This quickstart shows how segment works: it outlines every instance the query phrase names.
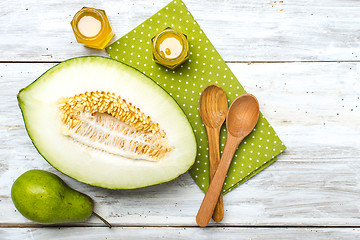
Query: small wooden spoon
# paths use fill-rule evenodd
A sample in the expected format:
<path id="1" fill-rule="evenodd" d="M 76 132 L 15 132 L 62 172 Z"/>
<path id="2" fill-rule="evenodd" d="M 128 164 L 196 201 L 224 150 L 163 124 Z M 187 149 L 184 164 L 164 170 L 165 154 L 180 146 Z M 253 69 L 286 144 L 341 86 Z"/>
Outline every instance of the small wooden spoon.
<path id="1" fill-rule="evenodd" d="M 219 142 L 220 130 L 225 120 L 228 108 L 228 104 L 226 95 L 223 89 L 215 85 L 208 85 L 203 91 L 200 98 L 199 105 L 199 112 L 206 129 L 208 138 L 209 153 L 210 173 L 210 182 L 211 182 L 215 173 L 217 168 L 220 161 L 220 155 Z M 213 213 L 212 217 L 216 222 L 220 222 L 222 219 L 224 214 L 223 207 L 223 202 L 222 195 L 220 194 Z"/>
<path id="2" fill-rule="evenodd" d="M 213 213 L 217 200 L 219 196 L 230 165 L 234 154 L 238 146 L 241 142 L 254 128 L 259 118 L 259 105 L 257 100 L 252 94 L 244 94 L 235 99 L 231 105 L 227 114 L 226 120 L 227 130 L 227 138 L 224 150 L 219 165 L 212 181 L 206 193 L 197 215 L 196 218 L 197 224 L 202 227 L 205 227 L 209 222 Z"/>

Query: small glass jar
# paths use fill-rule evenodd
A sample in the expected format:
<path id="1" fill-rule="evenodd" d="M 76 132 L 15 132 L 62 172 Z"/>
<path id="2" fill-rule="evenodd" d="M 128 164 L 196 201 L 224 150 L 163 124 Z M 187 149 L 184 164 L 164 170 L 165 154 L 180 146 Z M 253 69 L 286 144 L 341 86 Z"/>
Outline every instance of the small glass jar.
<path id="1" fill-rule="evenodd" d="M 71 23 L 72 28 L 74 32 L 77 42 L 83 44 L 87 47 L 98 49 L 103 49 L 109 42 L 113 38 L 114 34 L 111 27 L 108 19 L 104 10 L 92 8 L 84 7 L 76 13 Z"/>
<path id="2" fill-rule="evenodd" d="M 177 67 L 189 58 L 189 46 L 187 36 L 176 30 L 171 28 L 167 28 L 160 32 L 154 37 L 152 39 L 152 47 L 153 57 L 155 62 L 164 66 L 170 69 L 174 69 Z"/>

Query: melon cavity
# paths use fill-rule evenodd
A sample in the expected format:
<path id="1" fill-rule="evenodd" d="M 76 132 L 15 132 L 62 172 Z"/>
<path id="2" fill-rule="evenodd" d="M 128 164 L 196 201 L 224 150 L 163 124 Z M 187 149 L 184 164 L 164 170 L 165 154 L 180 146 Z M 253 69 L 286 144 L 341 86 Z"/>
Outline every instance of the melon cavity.
<path id="1" fill-rule="evenodd" d="M 57 65 L 50 69 L 34 82 L 19 92 L 18 99 L 27 131 L 34 145 L 41 155 L 55 168 L 73 178 L 92 185 L 114 189 L 126 189 L 137 188 L 167 182 L 186 172 L 194 162 L 196 154 L 196 144 L 193 131 L 184 113 L 174 100 L 161 88 L 150 79 L 135 69 L 111 59 L 100 57 L 82 57 L 68 60 Z"/>
<path id="2" fill-rule="evenodd" d="M 59 108 L 62 122 L 63 122 L 62 130 L 63 134 L 71 138 L 81 144 L 109 153 L 122 156 L 127 158 L 152 161 L 156 161 L 162 159 L 168 151 L 172 150 L 167 145 L 166 133 L 160 129 L 158 123 L 152 122 L 150 117 L 141 112 L 142 111 L 113 93 L 95 91 L 97 92 L 86 92 L 83 94 L 79 94 L 61 101 Z"/>

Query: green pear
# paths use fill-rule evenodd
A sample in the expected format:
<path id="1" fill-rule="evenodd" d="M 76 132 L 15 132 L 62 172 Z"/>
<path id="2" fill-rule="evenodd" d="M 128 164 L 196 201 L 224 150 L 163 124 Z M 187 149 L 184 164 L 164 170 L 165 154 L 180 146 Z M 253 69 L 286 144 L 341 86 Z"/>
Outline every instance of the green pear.
<path id="1" fill-rule="evenodd" d="M 93 201 L 90 197 L 71 188 L 59 177 L 52 173 L 41 170 L 31 170 L 22 174 L 14 183 L 11 190 L 11 196 L 15 206 L 22 215 L 33 221 L 44 224 L 49 224 L 73 222 L 81 222 L 87 220 L 92 215 L 94 205 Z"/>

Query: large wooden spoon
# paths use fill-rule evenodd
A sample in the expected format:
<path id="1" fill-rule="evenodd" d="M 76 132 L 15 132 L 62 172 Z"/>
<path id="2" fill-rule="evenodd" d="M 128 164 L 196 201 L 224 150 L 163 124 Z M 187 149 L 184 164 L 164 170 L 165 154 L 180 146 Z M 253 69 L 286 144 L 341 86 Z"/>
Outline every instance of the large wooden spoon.
<path id="1" fill-rule="evenodd" d="M 228 108 L 228 104 L 226 95 L 223 89 L 215 85 L 208 85 L 203 91 L 200 98 L 199 105 L 199 112 L 206 129 L 208 138 L 209 159 L 210 167 L 210 172 L 209 174 L 211 182 L 218 166 L 220 159 L 219 139 L 221 127 L 225 120 Z M 222 219 L 224 214 L 223 207 L 223 202 L 222 195 L 220 194 L 213 213 L 212 217 L 216 222 L 220 222 Z"/>
<path id="2" fill-rule="evenodd" d="M 197 215 L 196 219 L 198 226 L 204 227 L 208 224 L 214 211 L 215 206 L 220 193 L 230 165 L 234 154 L 238 146 L 241 142 L 254 128 L 259 118 L 259 105 L 257 100 L 252 94 L 244 94 L 235 99 L 231 105 L 227 114 L 226 120 L 227 132 L 227 138 L 224 150 L 218 168 L 206 193 Z"/>

